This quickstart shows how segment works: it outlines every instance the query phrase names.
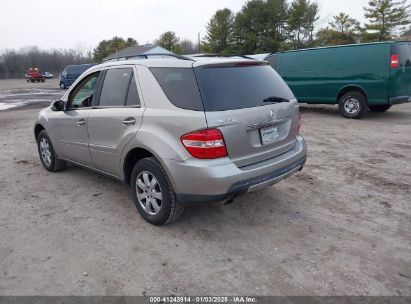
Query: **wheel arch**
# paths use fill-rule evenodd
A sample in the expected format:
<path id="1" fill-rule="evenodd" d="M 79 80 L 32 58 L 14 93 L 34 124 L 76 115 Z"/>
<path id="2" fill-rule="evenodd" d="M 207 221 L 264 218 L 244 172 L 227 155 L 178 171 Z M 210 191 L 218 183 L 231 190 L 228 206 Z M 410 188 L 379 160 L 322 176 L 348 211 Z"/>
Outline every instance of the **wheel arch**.
<path id="1" fill-rule="evenodd" d="M 123 180 L 125 184 L 130 185 L 131 175 L 132 172 L 135 164 L 140 160 L 147 157 L 154 157 L 158 160 L 160 159 L 153 153 L 147 149 L 139 147 L 135 147 L 128 151 L 125 157 L 124 158 L 123 165 L 122 170 L 123 168 Z"/>
<path id="2" fill-rule="evenodd" d="M 336 97 L 337 102 L 338 104 L 340 100 L 343 95 L 349 92 L 353 92 L 352 91 L 361 93 L 362 94 L 363 94 L 366 99 L 367 105 L 368 103 L 368 95 L 365 90 L 361 87 L 357 85 L 348 85 L 340 89 Z"/>
<path id="3" fill-rule="evenodd" d="M 40 132 L 46 129 L 39 123 L 37 123 L 34 128 L 34 134 L 36 141 L 37 139 L 37 138 Z"/>

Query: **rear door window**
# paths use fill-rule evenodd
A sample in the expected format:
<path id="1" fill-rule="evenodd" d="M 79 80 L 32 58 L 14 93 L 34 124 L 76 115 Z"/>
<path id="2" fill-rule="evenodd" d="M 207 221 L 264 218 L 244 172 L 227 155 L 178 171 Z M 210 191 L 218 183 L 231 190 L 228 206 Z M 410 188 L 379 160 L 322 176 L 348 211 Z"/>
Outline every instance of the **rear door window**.
<path id="1" fill-rule="evenodd" d="M 217 111 L 230 110 L 269 105 L 271 99 L 278 99 L 289 100 L 295 97 L 287 85 L 271 66 L 267 65 L 254 65 L 252 66 L 220 67 L 213 67 L 197 68 L 196 73 L 204 106 L 205 111 Z"/>
<path id="2" fill-rule="evenodd" d="M 133 72 L 132 68 L 114 68 L 107 71 L 105 76 L 103 85 L 100 97 L 99 106 L 105 107 L 108 106 L 113 107 L 124 106 L 126 102 L 127 95 L 130 82 Z"/>
<path id="3" fill-rule="evenodd" d="M 402 67 L 411 67 L 411 43 L 401 43 L 403 44 L 399 44 L 398 48 L 399 56 L 399 66 Z"/>

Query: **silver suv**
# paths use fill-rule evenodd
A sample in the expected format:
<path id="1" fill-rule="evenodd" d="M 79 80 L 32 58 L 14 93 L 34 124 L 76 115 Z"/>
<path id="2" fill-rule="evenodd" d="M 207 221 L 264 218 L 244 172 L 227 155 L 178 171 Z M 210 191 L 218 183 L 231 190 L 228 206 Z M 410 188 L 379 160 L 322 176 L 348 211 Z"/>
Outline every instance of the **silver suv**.
<path id="1" fill-rule="evenodd" d="M 61 170 L 69 163 L 81 166 L 110 176 L 130 185 L 135 205 L 143 218 L 155 225 L 170 223 L 180 217 L 187 203 L 218 201 L 230 202 L 237 196 L 277 182 L 302 169 L 306 159 L 306 143 L 299 134 L 300 120 L 298 104 L 289 88 L 277 73 L 264 61 L 241 59 L 193 59 L 180 57 L 176 58 L 164 58 L 132 59 L 109 62 L 94 66 L 82 74 L 61 99 L 40 112 L 36 120 L 34 131 L 40 158 L 46 170 L 53 172 Z"/>

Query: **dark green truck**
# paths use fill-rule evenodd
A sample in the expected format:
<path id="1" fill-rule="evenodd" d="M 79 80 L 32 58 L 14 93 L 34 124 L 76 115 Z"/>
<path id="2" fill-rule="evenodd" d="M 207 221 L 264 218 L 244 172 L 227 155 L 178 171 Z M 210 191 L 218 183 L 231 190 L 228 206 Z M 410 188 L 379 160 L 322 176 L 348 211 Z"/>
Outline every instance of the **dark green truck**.
<path id="1" fill-rule="evenodd" d="M 387 42 L 339 46 L 283 52 L 271 54 L 266 59 L 287 83 L 300 103 L 319 104 L 339 104 L 339 109 L 343 116 L 349 118 L 361 118 L 368 110 L 381 112 L 388 110 L 392 105 L 411 102 L 411 42 L 403 41 Z"/>

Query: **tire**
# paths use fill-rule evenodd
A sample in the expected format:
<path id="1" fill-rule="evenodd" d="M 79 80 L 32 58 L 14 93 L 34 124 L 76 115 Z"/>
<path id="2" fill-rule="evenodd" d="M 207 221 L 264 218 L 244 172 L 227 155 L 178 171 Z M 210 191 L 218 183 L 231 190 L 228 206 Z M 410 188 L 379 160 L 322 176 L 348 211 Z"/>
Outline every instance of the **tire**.
<path id="1" fill-rule="evenodd" d="M 384 112 L 390 109 L 391 107 L 391 105 L 369 105 L 369 107 L 370 111 L 377 112 Z"/>
<path id="2" fill-rule="evenodd" d="M 170 181 L 164 169 L 158 161 L 153 157 L 151 157 L 142 159 L 135 164 L 131 176 L 131 186 L 134 203 L 141 216 L 149 223 L 159 226 L 171 223 L 177 220 L 184 213 L 184 204 L 177 200 L 176 196 Z M 146 184 L 153 185 L 153 181 L 156 182 L 151 188 L 145 186 L 145 190 L 140 186 L 142 185 L 146 186 Z M 137 186 L 137 180 L 139 180 L 139 186 Z M 149 200 L 147 200 L 147 196 L 149 196 Z M 145 182 L 147 178 L 148 182 Z"/>
<path id="3" fill-rule="evenodd" d="M 66 89 L 66 87 L 64 83 L 60 83 L 60 85 L 59 85 L 61 89 Z"/>
<path id="4" fill-rule="evenodd" d="M 39 155 L 41 161 L 45 169 L 51 172 L 56 172 L 60 171 L 64 169 L 66 165 L 66 161 L 59 160 L 54 150 L 50 139 L 46 131 L 42 130 L 37 137 L 37 143 Z"/>
<path id="5" fill-rule="evenodd" d="M 367 101 L 365 96 L 361 93 L 356 91 L 352 91 L 345 94 L 340 98 L 339 103 L 339 110 L 343 117 L 351 119 L 359 119 L 363 117 L 367 113 L 368 109 Z"/>

